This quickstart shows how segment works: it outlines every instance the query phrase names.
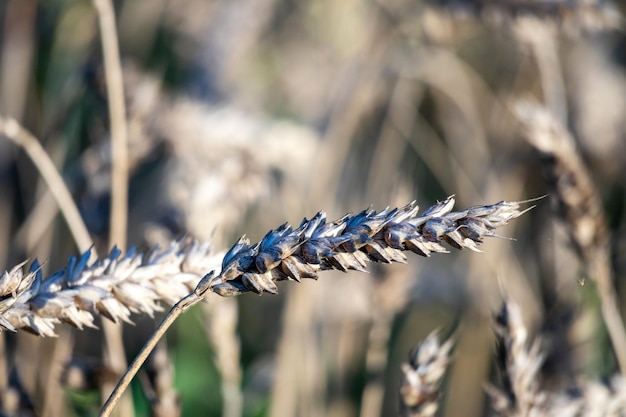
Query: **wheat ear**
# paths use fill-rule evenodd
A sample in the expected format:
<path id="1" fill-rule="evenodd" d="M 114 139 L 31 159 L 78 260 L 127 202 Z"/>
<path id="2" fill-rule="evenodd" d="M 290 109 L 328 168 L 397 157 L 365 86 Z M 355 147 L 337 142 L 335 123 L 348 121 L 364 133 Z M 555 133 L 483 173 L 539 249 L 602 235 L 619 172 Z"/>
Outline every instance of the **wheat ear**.
<path id="1" fill-rule="evenodd" d="M 497 342 L 497 361 L 501 374 L 503 385 L 502 391 L 488 385 L 486 388 L 492 399 L 492 404 L 495 410 L 504 416 L 527 416 L 532 415 L 543 416 L 546 409 L 546 395 L 541 392 L 539 386 L 539 372 L 544 359 L 540 352 L 540 342 L 538 339 L 528 348 L 528 333 L 523 321 L 519 306 L 512 302 L 505 300 L 494 324 Z"/>
<path id="2" fill-rule="evenodd" d="M 223 256 L 221 271 L 211 282 L 204 281 L 201 294 L 209 290 L 223 296 L 238 295 L 247 292 L 277 292 L 276 281 L 318 277 L 318 271 L 332 269 L 365 271 L 368 262 L 406 262 L 404 251 L 408 250 L 423 256 L 436 252 L 448 252 L 443 242 L 457 248 L 479 251 L 478 246 L 486 236 L 499 236 L 492 231 L 533 207 L 521 210 L 521 202 L 501 202 L 491 205 L 476 206 L 463 211 L 453 212 L 454 198 L 450 197 L 426 210 L 421 216 L 417 217 L 418 207 L 413 203 L 398 209 L 379 211 L 367 210 L 355 215 L 347 215 L 333 222 L 326 222 L 325 214 L 320 212 L 310 220 L 305 219 L 297 230 L 285 225 L 268 233 L 260 243 L 252 245 L 243 237 Z M 44 278 L 38 262 L 34 261 L 25 274 L 22 269 L 25 262 L 0 275 L 0 328 L 15 330 L 21 328 L 41 336 L 55 336 L 54 327 L 62 321 L 80 328 L 94 326 L 94 314 L 103 315 L 115 322 L 122 321 L 130 322 L 131 313 L 151 314 L 161 309 L 160 301 L 171 305 L 190 292 L 207 272 L 219 270 L 220 255 L 216 255 L 209 245 L 186 239 L 172 243 L 162 251 L 158 248 L 145 255 L 131 248 L 124 256 L 116 247 L 104 258 L 88 263 L 92 252 L 86 251 L 78 258 L 71 257 L 64 269 Z"/>
<path id="3" fill-rule="evenodd" d="M 310 220 L 304 219 L 298 228 L 294 229 L 286 224 L 267 233 L 261 242 L 252 245 L 244 236 L 226 253 L 222 265 L 222 270 L 211 285 L 211 291 L 223 296 L 232 296 L 247 292 L 264 293 L 277 293 L 276 281 L 285 280 L 299 281 L 304 278 L 317 278 L 320 271 L 334 269 L 346 272 L 350 270 L 366 271 L 367 262 L 406 262 L 405 250 L 424 256 L 429 256 L 433 253 L 448 253 L 443 241 L 459 250 L 465 248 L 479 252 L 478 245 L 488 236 L 499 237 L 493 231 L 532 208 L 520 211 L 520 205 L 527 202 L 501 202 L 491 205 L 476 206 L 460 212 L 452 212 L 455 200 L 452 196 L 431 207 L 418 217 L 418 206 L 413 202 L 402 208 L 377 212 L 370 209 L 355 215 L 347 215 L 333 222 L 327 222 L 325 212 L 319 212 Z"/>
<path id="4" fill-rule="evenodd" d="M 409 362 L 402 365 L 403 381 L 400 389 L 401 417 L 431 417 L 435 415 L 439 404 L 439 388 L 450 361 L 450 353 L 454 343 L 450 339 L 441 344 L 437 332 L 433 332 L 410 354 Z"/>

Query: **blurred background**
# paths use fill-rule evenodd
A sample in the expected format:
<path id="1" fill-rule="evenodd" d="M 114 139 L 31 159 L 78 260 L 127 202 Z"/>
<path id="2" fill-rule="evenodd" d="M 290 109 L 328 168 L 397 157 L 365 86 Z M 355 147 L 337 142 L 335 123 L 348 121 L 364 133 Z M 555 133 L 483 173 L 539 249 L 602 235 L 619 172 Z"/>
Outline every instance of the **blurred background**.
<path id="1" fill-rule="evenodd" d="M 517 99 L 535 99 L 571 132 L 597 190 L 611 234 L 612 261 L 622 313 L 626 308 L 626 172 L 626 44 L 619 4 L 597 1 L 536 1 L 308 0 L 128 0 L 114 2 L 122 62 L 128 125 L 130 167 L 128 244 L 143 250 L 187 234 L 226 250 L 244 232 L 254 241 L 285 221 L 296 224 L 323 208 L 331 219 L 369 207 L 400 206 L 416 199 L 422 209 L 454 193 L 460 210 L 472 205 L 528 199 L 549 193 L 540 158 L 523 138 L 511 105 Z M 370 274 L 327 272 L 318 282 L 284 283 L 278 296 L 245 295 L 232 300 L 213 299 L 185 315 L 168 334 L 165 363 L 171 364 L 169 379 L 183 416 L 396 416 L 401 365 L 413 347 L 434 330 L 456 339 L 452 365 L 444 382 L 439 415 L 475 417 L 491 414 L 483 382 L 498 384 L 491 322 L 504 293 L 520 303 L 533 335 L 541 335 L 547 360 L 542 373 L 553 387 L 569 386 L 577 375 L 603 379 L 617 368 L 600 316 L 597 295 L 569 246 L 566 228 L 553 212 L 551 197 L 537 202 L 537 207 L 498 233 L 516 240 L 488 240 L 482 254 L 456 251 L 427 259 L 411 256 L 408 265 L 372 266 Z M 100 36 L 95 8 L 88 0 L 0 0 L 0 114 L 16 118 L 39 139 L 64 177 L 99 251 L 107 252 L 110 193 L 110 130 Z M 75 331 L 66 326 L 58 340 L 5 332 L 3 373 L 29 400 L 21 415 L 94 416 L 100 400 L 98 386 L 109 375 L 102 359 L 103 334 L 96 330 Z M 0 141 L 0 257 L 6 270 L 27 259 L 39 258 L 48 272 L 61 268 L 77 248 L 44 182 L 25 153 L 3 137 Z M 166 365 L 152 365 L 132 385 L 136 416 L 160 415 L 152 407 L 159 392 L 154 376 Z M 124 325 L 126 356 L 131 360 L 158 322 L 148 317 L 134 316 L 135 326 Z"/>

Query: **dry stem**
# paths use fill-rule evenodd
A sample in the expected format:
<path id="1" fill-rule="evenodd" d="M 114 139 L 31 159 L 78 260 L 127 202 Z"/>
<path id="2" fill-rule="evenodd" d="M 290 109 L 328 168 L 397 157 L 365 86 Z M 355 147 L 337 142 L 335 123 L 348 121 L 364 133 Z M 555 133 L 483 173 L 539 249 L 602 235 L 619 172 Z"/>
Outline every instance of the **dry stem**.
<path id="1" fill-rule="evenodd" d="M 109 397 L 104 404 L 99 414 L 99 417 L 106 417 L 110 415 L 114 408 L 121 398 L 124 392 L 140 368 L 161 338 L 178 317 L 188 309 L 203 299 L 196 292 L 192 292 L 174 305 L 131 364 L 126 372 L 119 381 Z"/>
<path id="2" fill-rule="evenodd" d="M 92 244 L 92 240 L 83 221 L 78 209 L 71 196 L 61 176 L 48 155 L 36 138 L 24 128 L 13 118 L 0 116 L 0 134 L 24 149 L 39 171 L 42 177 L 46 182 L 56 201 L 80 250 L 85 252 Z"/>
<path id="3" fill-rule="evenodd" d="M 103 52 L 111 132 L 111 155 L 112 165 L 111 188 L 111 208 L 109 242 L 111 247 L 116 244 L 125 250 L 126 242 L 128 199 L 128 134 L 121 67 L 114 10 L 111 0 L 94 0 L 94 5 L 97 11 Z M 127 367 L 121 332 L 121 328 L 113 326 L 105 322 L 103 326 L 106 344 L 105 360 L 115 373 L 122 373 Z M 130 416 L 132 412 L 129 400 L 122 415 Z"/>
<path id="4" fill-rule="evenodd" d="M 105 72 L 111 130 L 111 145 L 112 177 L 110 241 L 122 248 L 126 246 L 127 215 L 128 199 L 128 131 L 127 127 L 122 74 L 113 6 L 110 0 L 93 0 L 98 14 L 99 23 L 104 59 Z"/>

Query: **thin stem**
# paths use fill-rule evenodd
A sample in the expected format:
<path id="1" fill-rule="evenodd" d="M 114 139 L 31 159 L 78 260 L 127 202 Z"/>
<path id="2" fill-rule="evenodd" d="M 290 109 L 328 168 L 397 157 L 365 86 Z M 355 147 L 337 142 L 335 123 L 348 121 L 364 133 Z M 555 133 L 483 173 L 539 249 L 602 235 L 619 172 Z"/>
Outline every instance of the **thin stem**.
<path id="1" fill-rule="evenodd" d="M 597 256 L 596 260 L 589 269 L 589 273 L 596 281 L 600 298 L 602 315 L 608 331 L 622 375 L 626 375 L 626 333 L 624 323 L 621 316 L 615 289 L 612 282 L 613 277 L 611 271 L 608 254 L 606 250 Z"/>
<path id="2" fill-rule="evenodd" d="M 94 5 L 97 11 L 102 44 L 111 131 L 111 207 L 109 241 L 109 246 L 118 245 L 123 251 L 126 246 L 127 237 L 128 185 L 129 170 L 128 165 L 128 134 L 124 96 L 123 81 L 114 10 L 111 0 L 94 0 Z M 125 353 L 122 337 L 121 328 L 110 323 L 104 321 L 103 329 L 107 346 L 105 360 L 115 373 L 122 373 L 126 367 Z M 129 402 L 125 407 L 124 415 L 130 416 L 132 412 Z M 104 387 L 105 393 L 108 387 Z"/>
<path id="3" fill-rule="evenodd" d="M 379 306 L 374 306 L 374 315 L 368 337 L 365 366 L 368 376 L 368 380 L 362 395 L 362 400 L 359 417 L 371 417 L 380 416 L 381 414 L 384 397 L 384 377 L 387 360 L 393 315 L 382 312 Z"/>
<path id="4" fill-rule="evenodd" d="M 13 118 L 0 116 L 0 135 L 2 135 L 24 149 L 24 150 L 33 162 L 52 193 L 67 223 L 71 233 L 77 245 L 81 251 L 87 251 L 92 245 L 92 240 L 75 203 L 61 176 L 50 158 L 37 139 L 29 132 L 25 129 Z"/>
<path id="5" fill-rule="evenodd" d="M 94 0 L 94 4 L 97 9 L 103 52 L 111 130 L 112 181 L 111 200 L 110 241 L 124 250 L 126 243 L 128 195 L 128 135 L 122 73 L 114 11 L 110 0 Z"/>
<path id="6" fill-rule="evenodd" d="M 221 385 L 223 404 L 222 417 L 241 417 L 243 413 L 243 396 L 240 388 L 242 371 L 240 364 L 240 340 L 238 336 L 237 329 L 239 315 L 237 301 L 233 298 L 220 298 L 211 303 L 205 304 L 206 326 L 206 332 L 210 343 L 215 350 L 217 366 L 221 375 Z"/>
<path id="7" fill-rule="evenodd" d="M 132 380 L 162 337 L 179 316 L 192 306 L 201 301 L 203 297 L 197 295 L 195 291 L 183 298 L 174 305 L 145 344 L 137 356 L 130 365 L 104 404 L 99 414 L 99 417 L 108 417 L 113 410 Z"/>

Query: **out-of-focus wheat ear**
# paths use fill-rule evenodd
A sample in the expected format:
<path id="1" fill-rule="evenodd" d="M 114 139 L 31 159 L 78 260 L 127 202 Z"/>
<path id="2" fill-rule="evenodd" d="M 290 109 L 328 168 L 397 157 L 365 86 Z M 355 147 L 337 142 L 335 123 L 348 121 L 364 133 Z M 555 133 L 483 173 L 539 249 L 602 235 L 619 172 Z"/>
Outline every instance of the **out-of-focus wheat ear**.
<path id="1" fill-rule="evenodd" d="M 529 348 L 527 343 L 528 333 L 522 319 L 521 311 L 517 305 L 509 300 L 505 300 L 500 311 L 495 320 L 494 328 L 496 333 L 497 353 L 497 363 L 500 370 L 502 381 L 502 390 L 490 386 L 486 388 L 492 399 L 492 407 L 503 416 L 517 416 L 542 415 L 545 408 L 546 396 L 540 392 L 538 380 L 540 368 L 544 359 L 539 350 L 539 340 L 535 341 Z"/>
<path id="2" fill-rule="evenodd" d="M 626 379 L 620 374 L 615 375 L 605 383 L 591 382 L 579 378 L 576 387 L 569 386 L 565 391 L 552 392 L 544 391 L 540 383 L 541 378 L 540 369 L 544 362 L 544 357 L 540 352 L 541 340 L 537 339 L 532 343 L 528 343 L 527 330 L 523 323 L 519 306 L 510 300 L 505 300 L 494 324 L 497 342 L 497 362 L 501 372 L 502 389 L 487 384 L 486 389 L 491 399 L 492 406 L 499 415 L 509 417 L 524 417 L 528 416 L 545 417 L 571 417 L 624 416 L 626 412 Z"/>
<path id="3" fill-rule="evenodd" d="M 513 108 L 524 128 L 524 137 L 542 155 L 542 164 L 547 175 L 557 206 L 558 213 L 567 226 L 571 241 L 579 257 L 585 265 L 587 274 L 595 280 L 601 300 L 601 309 L 622 374 L 626 374 L 626 331 L 615 294 L 613 271 L 610 262 L 609 234 L 598 194 L 586 166 L 576 148 L 574 139 L 564 126 L 544 107 L 528 101 L 518 101 Z"/>
<path id="4" fill-rule="evenodd" d="M 430 417 L 435 415 L 439 406 L 440 386 L 450 361 L 451 350 L 454 342 L 450 339 L 441 344 L 438 334 L 435 330 L 409 356 L 409 362 L 402 365 L 403 380 L 400 389 L 400 405 L 402 417 Z"/>

